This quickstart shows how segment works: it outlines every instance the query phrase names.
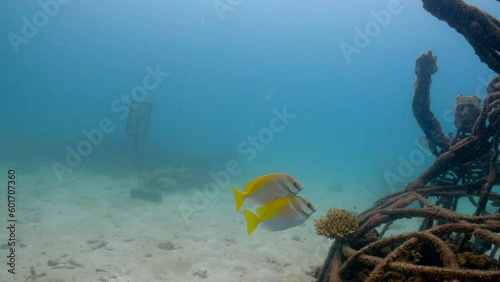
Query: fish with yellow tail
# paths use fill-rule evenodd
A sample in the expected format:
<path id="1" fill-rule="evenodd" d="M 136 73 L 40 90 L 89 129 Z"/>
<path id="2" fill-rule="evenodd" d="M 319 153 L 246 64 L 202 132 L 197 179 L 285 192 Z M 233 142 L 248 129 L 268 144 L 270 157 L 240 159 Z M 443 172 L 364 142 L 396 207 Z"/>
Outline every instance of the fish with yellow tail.
<path id="1" fill-rule="evenodd" d="M 236 211 L 240 210 L 245 200 L 248 198 L 259 204 L 264 204 L 278 198 L 291 195 L 295 195 L 301 191 L 304 187 L 300 182 L 293 177 L 285 173 L 271 173 L 256 178 L 244 185 L 244 189 L 242 192 L 233 186 L 232 189 L 234 194 L 236 205 Z"/>
<path id="2" fill-rule="evenodd" d="M 267 203 L 256 209 L 256 214 L 247 209 L 244 209 L 244 213 L 247 221 L 247 229 L 249 236 L 259 224 L 264 229 L 272 231 L 280 231 L 302 224 L 316 211 L 316 207 L 308 200 L 302 197 L 293 195 L 278 198 Z"/>

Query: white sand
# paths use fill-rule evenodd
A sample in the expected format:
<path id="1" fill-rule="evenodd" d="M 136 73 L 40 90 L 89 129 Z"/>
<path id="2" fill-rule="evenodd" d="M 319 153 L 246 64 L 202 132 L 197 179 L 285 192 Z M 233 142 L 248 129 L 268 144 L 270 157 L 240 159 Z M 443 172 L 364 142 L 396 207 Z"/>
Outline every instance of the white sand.
<path id="1" fill-rule="evenodd" d="M 282 281 L 291 282 L 314 281 L 307 273 L 322 264 L 332 242 L 315 234 L 313 225 L 314 219 L 324 214 L 331 207 L 362 211 L 371 206 L 376 197 L 354 178 L 334 179 L 343 185 L 336 191 L 332 191 L 331 180 L 320 178 L 328 172 L 303 173 L 300 179 L 306 186 L 301 195 L 312 201 L 319 208 L 305 224 L 281 232 L 270 232 L 258 228 L 248 237 L 243 213 L 236 212 L 232 192 L 228 189 L 204 199 L 196 209 L 193 205 L 195 194 L 190 186 L 184 188 L 188 191 L 163 196 L 163 201 L 159 204 L 129 198 L 130 189 L 137 188 L 138 182 L 135 176 L 124 179 L 112 179 L 104 175 L 87 174 L 79 180 L 56 189 L 40 191 L 42 187 L 49 187 L 54 184 L 49 171 L 42 170 L 32 175 L 18 174 L 18 185 L 16 197 L 16 217 L 18 221 L 16 228 L 16 276 L 6 272 L 6 256 L 9 250 L 1 249 L 0 282 L 24 281 L 31 276 L 30 267 L 34 267 L 37 274 L 46 273 L 35 280 L 42 282 L 81 281 L 243 281 Z M 417 230 L 421 219 L 395 221 L 385 236 Z M 6 217 L 2 216 L 0 222 L 0 245 L 4 244 L 8 237 Z M 240 187 L 252 176 L 242 175 L 230 183 Z M 186 215 L 180 210 L 179 205 L 192 207 L 196 213 Z M 2 193 L 0 208 L 3 216 L 6 209 L 5 189 Z M 464 202 L 463 208 L 467 208 L 470 203 Z"/>
<path id="2" fill-rule="evenodd" d="M 16 236 L 24 246 L 16 248 L 17 263 L 15 281 L 25 281 L 30 274 L 30 266 L 34 266 L 37 274 L 47 273 L 35 281 L 261 281 L 314 281 L 306 272 L 322 264 L 331 242 L 314 234 L 313 220 L 326 212 L 327 208 L 336 203 L 348 205 L 336 193 L 331 196 L 320 193 L 307 195 L 318 207 L 318 211 L 303 225 L 280 232 L 270 232 L 258 228 L 250 237 L 246 233 L 246 226 L 243 215 L 235 211 L 231 191 L 223 191 L 209 201 L 208 205 L 195 213 L 186 221 L 178 207 L 180 203 L 192 205 L 193 191 L 164 196 L 161 204 L 129 199 L 129 192 L 138 183 L 135 178 L 115 180 L 99 175 L 89 175 L 78 181 L 61 188 L 40 192 L 26 191 L 48 186 L 39 175 L 18 175 L 19 183 L 17 198 L 17 225 Z M 2 270 L 0 274 L 0 281 L 12 281 L 13 276 L 4 271 L 5 258 L 2 254 Z M 171 241 L 172 250 L 161 249 L 157 245 Z M 2 231 L 0 235 L 1 242 L 5 242 L 7 234 Z M 5 231 L 6 221 L 1 220 L 0 228 Z M 72 269 L 67 268 L 75 265 L 80 265 Z M 0 205 L 4 209 L 5 202 Z"/>

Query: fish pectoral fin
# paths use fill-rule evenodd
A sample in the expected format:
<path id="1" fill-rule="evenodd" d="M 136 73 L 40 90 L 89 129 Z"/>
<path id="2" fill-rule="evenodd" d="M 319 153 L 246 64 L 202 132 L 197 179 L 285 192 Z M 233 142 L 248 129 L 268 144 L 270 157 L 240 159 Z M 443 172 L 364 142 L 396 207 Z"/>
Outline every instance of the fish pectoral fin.
<path id="1" fill-rule="evenodd" d="M 235 187 L 233 186 L 232 188 L 234 195 L 236 205 L 236 209 L 238 212 L 241 208 L 245 200 L 245 193 L 239 190 Z"/>
<path id="2" fill-rule="evenodd" d="M 246 218 L 247 224 L 247 230 L 249 236 L 252 232 L 253 232 L 260 222 L 261 220 L 259 217 L 249 210 L 248 209 L 244 209 L 244 213 Z"/>

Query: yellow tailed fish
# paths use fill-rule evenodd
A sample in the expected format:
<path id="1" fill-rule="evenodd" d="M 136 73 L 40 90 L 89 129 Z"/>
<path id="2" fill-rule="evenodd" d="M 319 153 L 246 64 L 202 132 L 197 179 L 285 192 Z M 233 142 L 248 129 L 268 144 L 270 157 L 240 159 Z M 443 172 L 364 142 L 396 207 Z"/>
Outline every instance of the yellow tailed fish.
<path id="1" fill-rule="evenodd" d="M 249 198 L 259 204 L 264 204 L 275 199 L 285 196 L 291 195 L 295 195 L 301 191 L 304 186 L 298 181 L 290 175 L 283 173 L 273 173 L 265 175 L 256 178 L 244 185 L 244 191 L 240 191 L 236 187 L 232 187 L 234 194 L 236 205 L 236 211 L 240 210 L 246 198 Z"/>
<path id="2" fill-rule="evenodd" d="M 260 224 L 263 229 L 274 231 L 280 231 L 302 224 L 316 211 L 316 207 L 308 200 L 302 197 L 293 195 L 288 195 L 290 196 L 281 197 L 259 207 L 256 211 L 257 214 L 252 213 L 249 209 L 244 209 L 244 213 L 247 221 L 247 230 L 249 235 L 253 232 L 256 227 Z"/>

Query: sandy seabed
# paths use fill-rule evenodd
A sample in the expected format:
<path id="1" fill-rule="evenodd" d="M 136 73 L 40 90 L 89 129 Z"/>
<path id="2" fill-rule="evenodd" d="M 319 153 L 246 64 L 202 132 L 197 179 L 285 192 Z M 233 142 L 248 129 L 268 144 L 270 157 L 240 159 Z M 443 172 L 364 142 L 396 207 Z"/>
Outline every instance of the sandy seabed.
<path id="1" fill-rule="evenodd" d="M 204 207 L 189 215 L 179 210 L 179 204 L 193 205 L 193 191 L 164 196 L 160 204 L 129 198 L 130 190 L 137 187 L 137 178 L 115 180 L 103 175 L 87 175 L 80 180 L 60 188 L 41 191 L 36 187 L 45 186 L 36 175 L 30 176 L 18 176 L 18 187 L 16 193 L 16 256 L 15 275 L 8 273 L 6 267 L 8 251 L 5 245 L 9 235 L 6 219 L 2 216 L 0 224 L 1 266 L 0 281 L 174 281 L 298 281 L 315 281 L 307 273 L 323 263 L 331 241 L 316 235 L 312 220 L 325 213 L 331 203 L 331 196 L 315 195 L 318 211 L 305 224 L 280 232 L 270 232 L 258 228 L 250 237 L 246 233 L 246 225 L 243 214 L 235 211 L 233 196 L 231 191 L 221 191 L 216 197 L 208 199 Z M 6 200 L 2 200 L 2 214 L 6 209 Z M 339 194 L 334 195 L 340 202 Z"/>

